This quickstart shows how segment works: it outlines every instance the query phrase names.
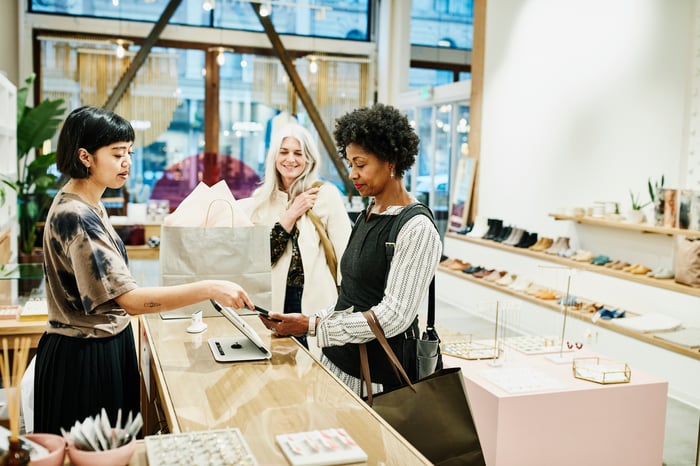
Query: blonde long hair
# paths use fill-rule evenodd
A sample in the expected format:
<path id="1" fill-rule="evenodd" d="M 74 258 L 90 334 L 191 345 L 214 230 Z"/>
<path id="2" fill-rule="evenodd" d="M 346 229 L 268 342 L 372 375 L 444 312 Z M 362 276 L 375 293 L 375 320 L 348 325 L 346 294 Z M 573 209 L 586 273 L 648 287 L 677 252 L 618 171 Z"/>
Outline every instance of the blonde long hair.
<path id="1" fill-rule="evenodd" d="M 320 163 L 320 153 L 309 131 L 299 124 L 291 123 L 279 129 L 273 136 L 265 164 L 265 176 L 260 187 L 256 191 L 254 195 L 257 200 L 255 204 L 255 209 L 267 201 L 273 199 L 274 195 L 282 186 L 280 175 L 276 168 L 276 159 L 284 139 L 290 137 L 295 139 L 300 143 L 302 152 L 306 161 L 306 166 L 303 173 L 289 187 L 288 194 L 290 203 L 298 195 L 310 187 L 314 182 L 318 181 L 318 171 Z"/>

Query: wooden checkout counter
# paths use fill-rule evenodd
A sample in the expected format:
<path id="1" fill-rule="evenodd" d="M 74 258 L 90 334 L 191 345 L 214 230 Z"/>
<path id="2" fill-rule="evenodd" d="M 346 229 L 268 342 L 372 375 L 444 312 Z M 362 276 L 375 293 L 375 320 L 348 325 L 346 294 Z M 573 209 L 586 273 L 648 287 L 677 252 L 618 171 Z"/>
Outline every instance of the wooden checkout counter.
<path id="1" fill-rule="evenodd" d="M 368 454 L 368 464 L 404 465 L 431 464 L 375 413 L 370 407 L 320 364 L 312 354 L 291 338 L 274 338 L 255 315 L 242 317 L 257 330 L 272 353 L 271 360 L 250 362 L 220 363 L 215 361 L 208 345 L 208 338 L 241 335 L 224 317 L 204 318 L 209 328 L 200 334 L 187 334 L 186 329 L 191 323 L 189 319 L 164 320 L 156 314 L 141 316 L 139 332 L 140 361 L 142 373 L 142 408 L 145 421 L 144 433 L 154 433 L 165 424 L 171 433 L 219 429 L 230 427 L 239 428 L 259 465 L 289 464 L 275 441 L 275 435 L 331 428 L 343 428 Z M 131 464 L 144 466 L 144 448 L 139 448 Z"/>
<path id="2" fill-rule="evenodd" d="M 291 338 L 273 338 L 256 316 L 244 316 L 247 322 L 257 330 L 272 353 L 271 360 L 249 362 L 221 363 L 215 361 L 208 345 L 208 338 L 241 335 L 224 317 L 204 318 L 209 328 L 200 334 L 187 334 L 186 329 L 191 323 L 189 319 L 162 320 L 158 313 L 134 319 L 134 332 L 138 334 L 138 347 L 142 376 L 142 410 L 145 434 L 191 432 L 235 427 L 239 428 L 259 465 L 282 465 L 289 464 L 275 441 L 275 435 L 331 428 L 344 428 L 368 455 L 367 463 L 404 466 L 432 464 L 389 426 L 362 400 L 322 366 L 312 354 Z M 19 332 L 33 337 L 34 347 L 45 326 L 45 322 L 8 322 L 6 328 L 0 327 L 0 333 L 15 335 Z M 148 466 L 146 448 L 140 439 L 129 466 Z"/>
<path id="3" fill-rule="evenodd" d="M 215 361 L 208 345 L 208 338 L 240 335 L 239 331 L 223 317 L 204 318 L 209 328 L 199 335 L 185 332 L 191 319 L 162 320 L 158 313 L 133 319 L 142 376 L 142 413 L 144 417 L 144 435 L 154 434 L 159 431 L 175 433 L 238 427 L 260 466 L 289 464 L 275 441 L 275 435 L 331 428 L 343 428 L 368 455 L 367 464 L 404 465 L 431 464 L 387 424 L 363 401 L 321 365 L 313 355 L 291 338 L 273 338 L 256 316 L 245 316 L 246 321 L 257 330 L 272 353 L 271 360 L 253 362 L 221 363 Z M 14 320 L 0 320 L 0 336 L 29 336 L 34 349 L 46 326 L 46 321 L 21 322 Z M 148 466 L 143 440 L 139 440 L 129 466 Z M 146 251 L 157 258 L 157 249 Z M 8 285 L 10 281 L 0 280 L 0 284 Z"/>

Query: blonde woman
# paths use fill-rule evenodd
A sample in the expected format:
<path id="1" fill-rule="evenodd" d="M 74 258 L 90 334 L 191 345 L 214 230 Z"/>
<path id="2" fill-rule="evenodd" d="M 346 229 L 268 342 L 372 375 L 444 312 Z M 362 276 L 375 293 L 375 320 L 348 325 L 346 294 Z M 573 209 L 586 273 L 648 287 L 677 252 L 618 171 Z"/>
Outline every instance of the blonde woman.
<path id="1" fill-rule="evenodd" d="M 271 230 L 270 236 L 272 268 L 272 308 L 273 312 L 312 314 L 331 305 L 337 298 L 337 287 L 340 281 L 339 270 L 336 265 L 335 274 L 330 270 L 319 232 L 309 216 L 317 216 L 331 243 L 336 258 L 341 258 L 350 235 L 351 223 L 340 192 L 332 183 L 319 183 L 318 174 L 320 155 L 310 133 L 299 124 L 293 123 L 280 128 L 274 135 L 267 155 L 264 180 L 250 199 L 241 200 L 241 204 L 249 213 L 253 222 L 270 226 Z"/>

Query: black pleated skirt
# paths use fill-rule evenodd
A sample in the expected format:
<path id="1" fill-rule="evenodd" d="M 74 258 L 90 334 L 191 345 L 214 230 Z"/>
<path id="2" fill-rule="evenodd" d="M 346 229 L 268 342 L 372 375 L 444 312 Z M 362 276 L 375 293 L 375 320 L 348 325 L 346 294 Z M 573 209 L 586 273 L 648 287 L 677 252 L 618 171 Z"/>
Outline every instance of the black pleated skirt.
<path id="1" fill-rule="evenodd" d="M 130 325 L 119 334 L 108 338 L 77 338 L 45 333 L 41 338 L 37 350 L 34 389 L 34 432 L 60 434 L 61 427 L 68 431 L 78 421 L 82 422 L 88 416 L 94 417 L 105 408 L 112 426 L 116 423 L 118 409 L 122 409 L 122 424 L 130 412 L 135 416 L 140 410 L 140 387 L 138 366 L 132 329 Z"/>

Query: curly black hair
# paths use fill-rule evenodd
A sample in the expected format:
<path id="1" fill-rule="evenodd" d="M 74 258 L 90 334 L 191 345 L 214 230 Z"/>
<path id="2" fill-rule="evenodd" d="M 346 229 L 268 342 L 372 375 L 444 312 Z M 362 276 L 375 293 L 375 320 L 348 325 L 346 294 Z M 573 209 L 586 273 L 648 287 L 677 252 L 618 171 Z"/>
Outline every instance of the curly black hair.
<path id="1" fill-rule="evenodd" d="M 334 135 L 339 154 L 343 159 L 347 159 L 346 147 L 353 142 L 382 160 L 393 164 L 396 176 L 401 177 L 415 162 L 418 151 L 419 138 L 410 124 L 406 116 L 394 107 L 379 103 L 369 107 L 356 109 L 342 116 L 336 120 Z"/>

